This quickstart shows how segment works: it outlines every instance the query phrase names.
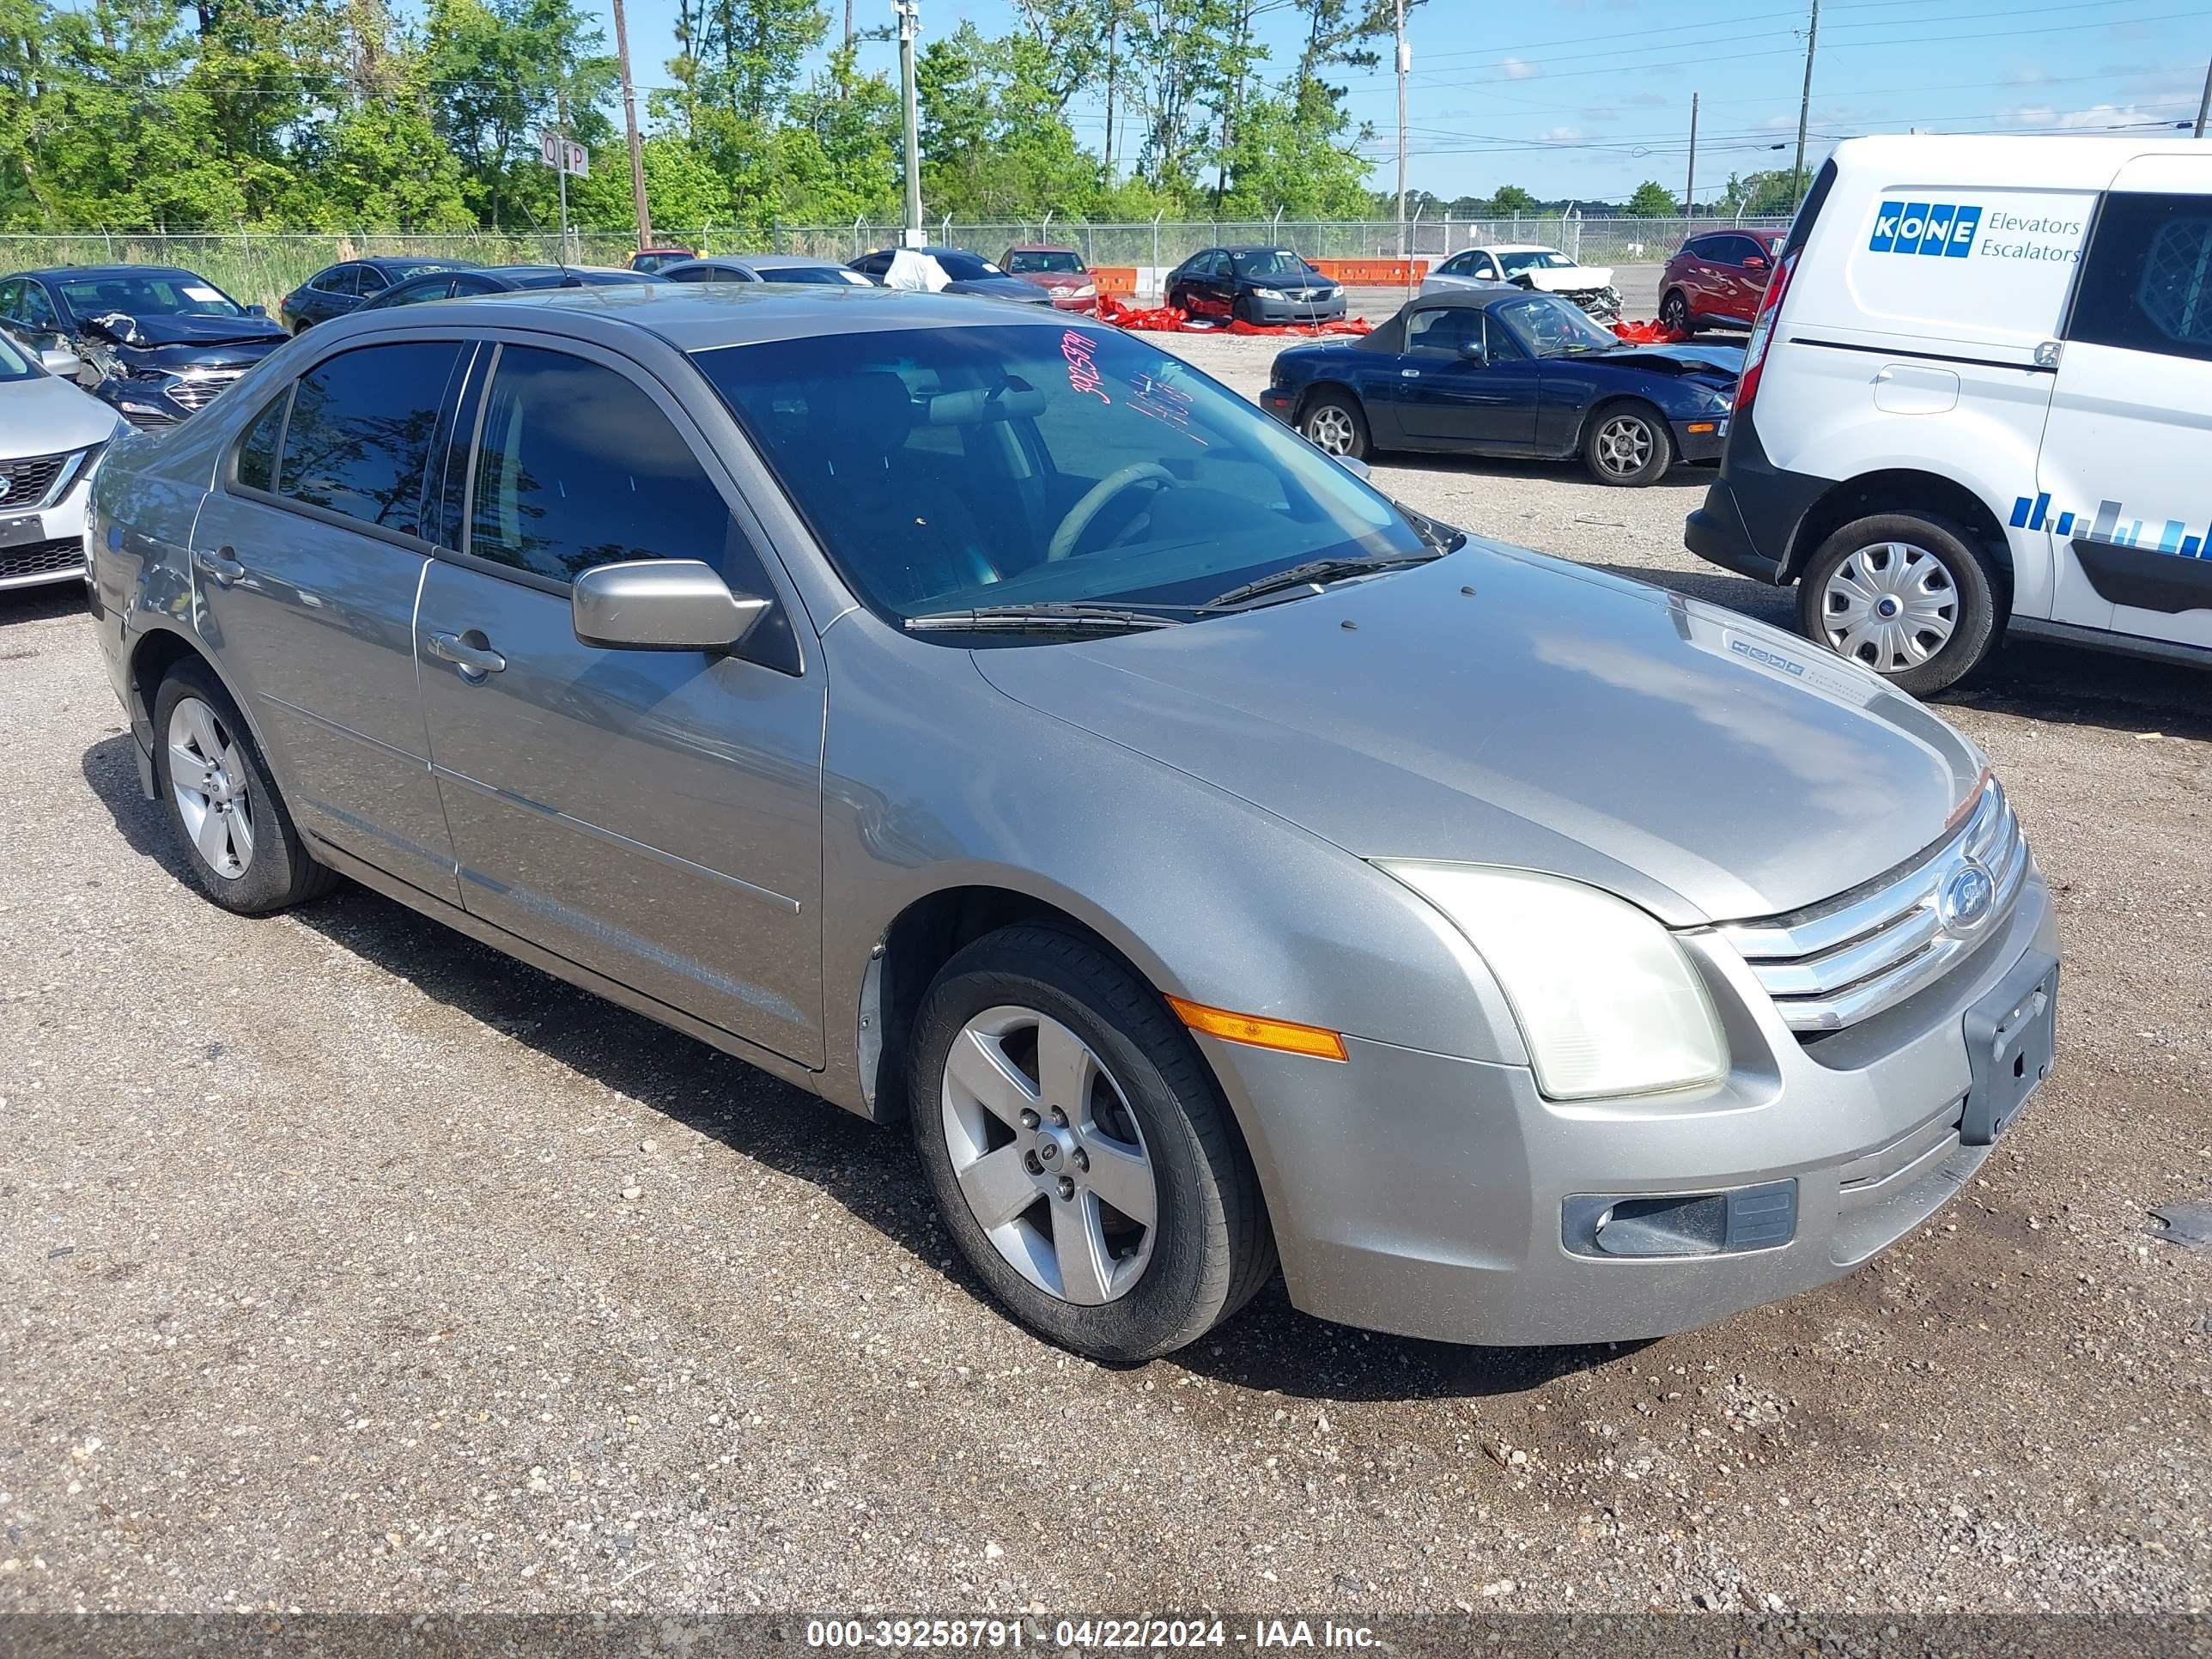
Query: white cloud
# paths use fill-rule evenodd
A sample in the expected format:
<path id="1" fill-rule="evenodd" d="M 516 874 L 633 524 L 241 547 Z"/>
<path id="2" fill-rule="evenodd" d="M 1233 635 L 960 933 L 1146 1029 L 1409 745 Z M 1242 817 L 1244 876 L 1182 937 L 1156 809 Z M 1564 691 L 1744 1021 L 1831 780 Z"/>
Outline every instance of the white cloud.
<path id="1" fill-rule="evenodd" d="M 1540 135 L 1540 142 L 1556 144 L 1567 144 L 1579 143 L 1584 137 L 1582 128 L 1572 125 L 1559 125 Z"/>
<path id="2" fill-rule="evenodd" d="M 1508 57 L 1499 65 L 1506 78 L 1512 80 L 1524 80 L 1537 77 L 1541 72 L 1539 65 L 1517 58 Z"/>

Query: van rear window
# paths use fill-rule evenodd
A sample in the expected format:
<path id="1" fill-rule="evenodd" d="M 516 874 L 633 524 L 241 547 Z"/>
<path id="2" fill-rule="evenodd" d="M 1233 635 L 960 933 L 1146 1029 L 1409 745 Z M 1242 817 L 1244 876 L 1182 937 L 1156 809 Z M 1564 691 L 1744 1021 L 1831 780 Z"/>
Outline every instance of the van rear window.
<path id="1" fill-rule="evenodd" d="M 1782 252 L 1785 255 L 1801 248 L 1808 238 L 1834 184 L 1838 171 L 1832 159 L 1823 163 L 1794 219 Z"/>

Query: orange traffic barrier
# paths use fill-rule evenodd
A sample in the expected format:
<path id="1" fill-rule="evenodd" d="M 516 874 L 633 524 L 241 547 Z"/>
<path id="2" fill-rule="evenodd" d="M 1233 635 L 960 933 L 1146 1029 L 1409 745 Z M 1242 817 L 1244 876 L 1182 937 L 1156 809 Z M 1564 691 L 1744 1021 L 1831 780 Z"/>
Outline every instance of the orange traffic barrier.
<path id="1" fill-rule="evenodd" d="M 1133 296 L 1137 291 L 1138 270 L 1133 267 L 1092 267 L 1090 273 L 1101 294 L 1120 296 Z"/>
<path id="2" fill-rule="evenodd" d="M 1352 286 L 1408 287 L 1424 279 L 1429 263 L 1425 259 L 1372 258 L 1316 258 L 1308 262 L 1333 281 Z"/>

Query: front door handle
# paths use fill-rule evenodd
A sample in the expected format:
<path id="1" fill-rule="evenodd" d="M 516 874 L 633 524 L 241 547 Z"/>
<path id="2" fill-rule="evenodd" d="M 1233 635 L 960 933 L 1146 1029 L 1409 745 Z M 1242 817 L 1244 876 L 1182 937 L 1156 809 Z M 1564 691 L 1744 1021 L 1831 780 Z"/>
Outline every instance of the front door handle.
<path id="1" fill-rule="evenodd" d="M 221 586 L 227 588 L 246 574 L 246 568 L 234 556 L 235 550 L 225 544 L 213 555 L 202 554 L 196 556 L 195 562 L 198 568 Z"/>
<path id="2" fill-rule="evenodd" d="M 491 674 L 502 672 L 507 665 L 506 658 L 485 644 L 477 645 L 456 635 L 434 634 L 428 636 L 424 646 L 429 654 L 453 665 L 462 678 L 473 684 L 481 683 Z"/>

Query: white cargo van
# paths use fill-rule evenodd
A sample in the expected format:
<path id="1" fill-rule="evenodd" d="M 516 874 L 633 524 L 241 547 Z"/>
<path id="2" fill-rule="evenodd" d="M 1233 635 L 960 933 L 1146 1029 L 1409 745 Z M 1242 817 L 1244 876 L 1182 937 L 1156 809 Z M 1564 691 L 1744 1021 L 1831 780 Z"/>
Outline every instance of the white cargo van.
<path id="1" fill-rule="evenodd" d="M 1921 695 L 1948 686 L 1978 663 L 2008 630 L 2212 665 L 2212 143 L 2173 138 L 1910 137 L 1846 141 L 1821 169 L 1779 256 L 1749 343 L 1721 472 L 1685 531 L 1690 549 L 1725 568 L 1800 588 L 1800 621 L 1807 634 Z"/>

